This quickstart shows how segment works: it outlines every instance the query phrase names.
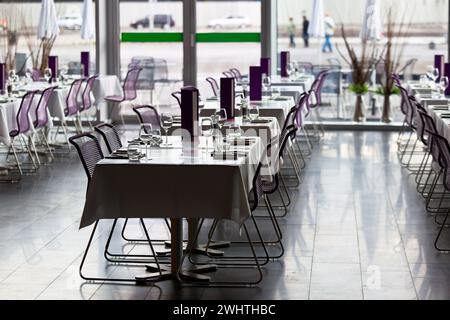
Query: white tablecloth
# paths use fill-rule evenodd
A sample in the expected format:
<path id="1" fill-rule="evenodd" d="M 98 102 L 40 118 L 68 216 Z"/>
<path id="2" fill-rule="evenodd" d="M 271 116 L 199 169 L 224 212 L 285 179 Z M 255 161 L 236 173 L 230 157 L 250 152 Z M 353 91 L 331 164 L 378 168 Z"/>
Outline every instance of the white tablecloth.
<path id="1" fill-rule="evenodd" d="M 286 117 L 290 109 L 295 105 L 295 100 L 291 97 L 281 97 L 275 100 L 270 99 L 259 101 L 252 101 L 250 105 L 256 105 L 259 109 L 259 113 L 261 117 L 275 117 L 278 121 L 280 127 L 283 127 Z M 200 116 L 210 116 L 219 109 L 219 102 L 216 100 L 206 100 L 204 106 L 200 112 Z M 236 104 L 236 109 L 240 112 L 240 108 L 238 104 Z"/>
<path id="2" fill-rule="evenodd" d="M 9 137 L 9 132 L 16 129 L 16 117 L 21 100 L 16 98 L 14 102 L 0 103 L 0 142 L 9 145 L 11 141 Z M 108 76 L 100 76 L 94 84 L 93 91 L 93 97 L 97 103 L 101 103 L 106 95 L 122 95 L 123 93 L 118 76 Z M 60 85 L 59 88 L 54 91 L 50 99 L 48 107 L 49 115 L 49 127 L 53 126 L 52 125 L 51 117 L 55 117 L 64 122 L 65 120 L 64 110 L 66 106 L 66 100 L 71 86 L 66 86 Z M 25 86 L 23 89 L 28 91 L 35 90 L 43 90 L 49 87 L 49 84 L 42 82 L 35 82 Z M 33 102 L 30 112 L 31 119 L 35 120 L 35 109 L 41 95 L 36 95 Z"/>
<path id="3" fill-rule="evenodd" d="M 187 148 L 176 147 L 172 149 L 163 149 L 151 148 L 151 161 L 142 160 L 138 163 L 131 163 L 127 160 L 103 160 L 97 164 L 88 191 L 80 225 L 81 229 L 100 219 L 129 218 L 220 218 L 229 219 L 241 224 L 251 215 L 247 195 L 251 188 L 251 183 L 258 161 L 262 155 L 263 149 L 259 140 L 250 147 L 237 147 L 249 150 L 249 156 L 235 160 L 215 160 L 199 148 Z M 170 139 L 179 139 L 177 136 Z"/>

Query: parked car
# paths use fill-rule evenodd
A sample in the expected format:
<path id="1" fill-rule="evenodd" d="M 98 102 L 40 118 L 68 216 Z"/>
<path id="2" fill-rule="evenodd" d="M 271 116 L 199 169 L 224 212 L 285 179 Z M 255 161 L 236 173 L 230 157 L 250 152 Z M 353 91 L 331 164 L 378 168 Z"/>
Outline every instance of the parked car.
<path id="1" fill-rule="evenodd" d="M 228 17 L 218 19 L 214 19 L 210 21 L 209 20 L 208 27 L 213 28 L 219 29 L 224 28 L 243 28 L 248 27 L 252 24 L 250 24 L 250 20 L 248 17 L 244 16 L 226 16 Z"/>
<path id="2" fill-rule="evenodd" d="M 58 21 L 58 26 L 63 29 L 74 30 L 78 30 L 81 28 L 82 22 L 82 18 L 78 15 L 69 15 L 61 17 Z"/>
<path id="3" fill-rule="evenodd" d="M 160 29 L 170 28 L 175 26 L 175 22 L 172 16 L 173 15 L 163 14 L 155 14 L 153 17 L 153 24 L 155 28 L 162 28 Z M 135 29 L 145 28 L 149 28 L 150 24 L 150 21 L 149 16 L 144 17 L 146 18 L 140 19 L 130 24 L 131 27 Z"/>

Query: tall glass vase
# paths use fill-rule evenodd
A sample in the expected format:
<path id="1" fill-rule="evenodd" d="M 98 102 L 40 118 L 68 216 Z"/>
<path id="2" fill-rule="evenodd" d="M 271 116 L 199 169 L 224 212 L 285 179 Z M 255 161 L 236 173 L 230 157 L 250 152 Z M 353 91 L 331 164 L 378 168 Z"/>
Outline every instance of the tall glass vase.
<path id="1" fill-rule="evenodd" d="M 357 122 L 361 122 L 365 121 L 365 116 L 364 112 L 366 108 L 365 102 L 364 100 L 364 96 L 360 94 L 357 94 L 355 97 L 355 109 L 353 119 L 353 121 Z"/>

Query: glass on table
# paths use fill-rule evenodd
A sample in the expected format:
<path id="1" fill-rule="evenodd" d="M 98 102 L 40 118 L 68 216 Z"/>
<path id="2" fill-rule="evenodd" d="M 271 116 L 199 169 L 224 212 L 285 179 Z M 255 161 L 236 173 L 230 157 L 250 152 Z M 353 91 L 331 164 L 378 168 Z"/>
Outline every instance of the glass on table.
<path id="1" fill-rule="evenodd" d="M 449 80 L 447 76 L 444 76 L 440 78 L 439 85 L 441 92 L 441 97 L 445 98 L 445 93 L 449 85 Z"/>
<path id="2" fill-rule="evenodd" d="M 173 118 L 172 114 L 168 113 L 162 113 L 160 118 L 161 126 L 164 130 L 165 132 L 165 143 L 162 143 L 160 146 L 164 148 L 168 148 L 172 146 L 168 141 L 168 131 L 173 125 Z"/>
<path id="3" fill-rule="evenodd" d="M 228 118 L 227 115 L 226 109 L 223 108 L 218 111 L 215 112 L 215 115 L 218 117 L 218 121 L 219 129 L 222 129 L 223 126 L 226 122 Z"/>
<path id="4" fill-rule="evenodd" d="M 146 160 L 150 160 L 149 156 L 148 147 L 148 146 L 152 140 L 152 136 L 151 131 L 152 133 L 152 128 L 151 124 L 141 124 L 140 128 L 139 137 L 141 141 L 145 144 L 145 152 Z"/>
<path id="5" fill-rule="evenodd" d="M 160 146 L 162 142 L 161 133 L 162 132 L 158 129 L 152 129 L 151 132 L 152 139 L 151 141 L 151 145 L 154 146 Z"/>
<path id="6" fill-rule="evenodd" d="M 278 87 L 272 87 L 271 98 L 274 100 L 278 99 L 281 95 L 281 89 Z"/>
<path id="7" fill-rule="evenodd" d="M 49 68 L 45 68 L 44 71 L 44 80 L 45 78 L 46 82 L 50 82 L 49 81 L 52 77 L 52 70 Z"/>
<path id="8" fill-rule="evenodd" d="M 140 161 L 141 155 L 141 147 L 139 142 L 137 141 L 133 141 L 128 144 L 127 151 L 129 161 L 134 162 Z"/>
<path id="9" fill-rule="evenodd" d="M 250 105 L 252 106 L 249 106 L 248 111 L 249 119 L 252 121 L 257 120 L 259 117 L 259 110 L 258 106 L 254 105 Z"/>
<path id="10" fill-rule="evenodd" d="M 262 74 L 262 83 L 263 91 L 267 93 L 268 92 L 270 91 L 271 81 L 270 77 L 266 74 Z"/>
<path id="11" fill-rule="evenodd" d="M 234 122 L 234 123 L 231 124 L 228 130 L 228 137 L 231 138 L 236 139 L 240 137 L 241 135 L 241 129 L 239 124 Z"/>
<path id="12" fill-rule="evenodd" d="M 62 84 L 65 84 L 67 79 L 68 70 L 68 66 L 66 65 L 62 66 L 62 67 L 60 71 L 60 75 Z"/>
<path id="13" fill-rule="evenodd" d="M 205 139 L 206 145 L 206 153 L 208 152 L 209 148 L 209 138 L 211 137 L 213 129 L 213 122 L 211 118 L 205 118 L 201 120 L 201 131 L 202 135 Z"/>

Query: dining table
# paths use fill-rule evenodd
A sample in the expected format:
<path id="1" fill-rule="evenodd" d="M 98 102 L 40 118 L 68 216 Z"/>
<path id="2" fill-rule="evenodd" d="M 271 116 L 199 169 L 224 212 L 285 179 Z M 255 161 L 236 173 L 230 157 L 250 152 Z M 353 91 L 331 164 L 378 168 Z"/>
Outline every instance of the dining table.
<path id="1" fill-rule="evenodd" d="M 169 218 L 171 222 L 171 248 L 170 265 L 166 267 L 152 267 L 136 277 L 136 281 L 156 281 L 176 276 L 182 260 L 184 238 L 183 233 L 183 220 L 187 218 L 189 231 L 188 246 L 195 247 L 193 241 L 199 219 L 227 219 L 235 222 L 239 228 L 251 215 L 248 198 L 248 194 L 252 188 L 252 182 L 258 164 L 264 154 L 264 147 L 259 137 L 253 137 L 250 143 L 232 145 L 230 150 L 224 152 L 211 149 L 206 149 L 206 145 L 197 139 L 185 141 L 179 136 L 169 136 L 170 148 L 153 147 L 149 148 L 149 159 L 144 158 L 139 161 L 131 161 L 122 157 L 101 160 L 96 166 L 88 190 L 80 224 L 80 228 L 86 227 L 101 219 L 136 218 Z M 199 274 L 215 269 L 213 265 L 202 267 L 184 269 L 179 273 L 186 277 L 202 281 L 209 281 L 209 276 Z"/>
<path id="2" fill-rule="evenodd" d="M 42 91 L 51 86 L 57 86 L 49 100 L 48 109 L 49 121 L 47 126 L 50 130 L 53 125 L 53 118 L 57 119 L 61 121 L 66 121 L 65 111 L 66 105 L 66 100 L 70 90 L 70 81 L 74 80 L 78 77 L 74 77 L 63 83 L 56 83 L 50 84 L 44 81 L 38 81 L 25 84 L 18 86 L 16 93 L 10 97 L 6 96 L 0 96 L 0 142 L 6 145 L 10 145 L 11 141 L 9 134 L 10 131 L 17 129 L 17 122 L 16 118 L 20 105 L 22 96 L 28 91 Z M 118 77 L 114 75 L 100 75 L 94 83 L 92 91 L 92 99 L 100 108 L 104 101 L 104 97 L 110 95 L 122 95 L 123 91 Z M 35 98 L 30 109 L 30 116 L 31 124 L 35 119 L 35 109 L 39 100 L 39 92 Z M 78 97 L 80 105 L 81 103 L 81 95 Z"/>
<path id="3" fill-rule="evenodd" d="M 254 100 L 249 102 L 249 108 L 253 107 L 257 107 L 259 111 L 259 115 L 262 117 L 273 117 L 277 119 L 280 128 L 282 128 L 284 124 L 286 118 L 291 108 L 295 106 L 295 101 L 293 97 L 281 97 L 283 96 L 275 98 L 269 97 L 265 97 L 261 100 Z M 216 111 L 220 110 L 220 102 L 218 98 L 214 97 L 209 97 L 204 102 L 204 106 L 200 110 L 200 117 L 205 116 L 209 116 L 213 115 Z M 239 100 L 236 100 L 235 105 L 235 109 L 238 116 L 241 114 L 240 107 L 241 109 L 241 104 Z"/>

